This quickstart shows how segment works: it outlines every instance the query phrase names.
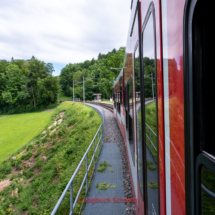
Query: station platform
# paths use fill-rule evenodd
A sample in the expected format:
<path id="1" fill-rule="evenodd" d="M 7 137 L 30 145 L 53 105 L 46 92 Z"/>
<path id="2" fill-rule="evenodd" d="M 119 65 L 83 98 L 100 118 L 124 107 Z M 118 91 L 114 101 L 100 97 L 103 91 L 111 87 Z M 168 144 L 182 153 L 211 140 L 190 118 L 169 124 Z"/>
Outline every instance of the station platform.
<path id="1" fill-rule="evenodd" d="M 126 214 L 126 206 L 124 202 L 125 197 L 124 192 L 123 178 L 122 161 L 121 157 L 120 150 L 118 143 L 104 143 L 98 162 L 97 167 L 98 169 L 100 163 L 105 161 L 112 166 L 108 166 L 105 172 L 98 172 L 96 168 L 96 171 L 92 183 L 89 194 L 85 200 L 87 201 L 84 211 L 83 215 L 117 215 Z M 97 186 L 98 185 L 105 182 L 112 185 L 106 190 L 99 190 Z M 91 203 L 95 201 L 95 204 Z"/>

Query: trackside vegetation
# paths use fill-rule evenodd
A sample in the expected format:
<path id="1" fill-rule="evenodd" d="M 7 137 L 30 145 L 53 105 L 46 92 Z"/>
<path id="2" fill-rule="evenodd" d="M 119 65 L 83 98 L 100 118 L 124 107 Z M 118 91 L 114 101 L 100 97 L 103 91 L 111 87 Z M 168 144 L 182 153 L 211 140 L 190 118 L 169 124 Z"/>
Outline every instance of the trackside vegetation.
<path id="1" fill-rule="evenodd" d="M 54 70 L 52 63 L 46 63 L 37 59 L 33 55 L 32 58 L 28 60 L 17 59 L 16 61 L 12 56 L 11 61 L 4 60 L 0 60 L 0 115 L 6 113 L 10 114 L 23 113 L 31 112 L 40 110 L 48 106 L 53 105 L 57 102 L 57 96 L 60 88 L 59 83 L 58 77 L 51 76 Z"/>
<path id="2" fill-rule="evenodd" d="M 41 132 L 42 132 L 47 124 L 50 123 L 52 110 L 51 112 L 30 113 L 26 114 L 8 115 L 2 116 L 0 119 L 0 148 L 1 146 L 0 155 L 0 162 L 4 159 L 10 155 L 14 153 L 23 146 L 27 144 L 27 143 Z"/>
<path id="3" fill-rule="evenodd" d="M 64 102 L 51 112 L 51 123 L 38 135 L 32 141 L 32 143 L 28 144 L 19 150 L 6 160 L 0 163 L 0 181 L 10 180 L 10 185 L 4 188 L 0 193 L 0 214 L 20 215 L 25 214 L 36 215 L 41 214 L 46 215 L 50 214 L 66 186 L 68 182 L 102 122 L 100 115 L 91 108 L 83 104 L 70 102 Z M 75 199 L 85 173 L 85 162 L 84 162 L 73 182 L 73 194 Z M 69 191 L 65 197 L 57 213 L 62 215 L 69 213 Z M 82 204 L 78 201 L 75 213 L 73 214 L 77 214 Z M 84 198 L 86 186 L 82 190 L 80 198 Z M 92 155 L 92 150 L 90 150 L 88 160 Z M 93 172 L 91 169 L 89 175 Z"/>

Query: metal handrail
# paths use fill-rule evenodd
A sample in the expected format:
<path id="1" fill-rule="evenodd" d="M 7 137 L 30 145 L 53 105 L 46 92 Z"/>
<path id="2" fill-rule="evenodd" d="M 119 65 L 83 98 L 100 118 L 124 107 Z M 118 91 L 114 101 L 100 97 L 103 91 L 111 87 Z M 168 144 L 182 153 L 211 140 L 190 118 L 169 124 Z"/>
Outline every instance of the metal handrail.
<path id="1" fill-rule="evenodd" d="M 101 149 L 103 145 L 103 137 L 104 135 L 102 131 L 104 131 L 102 129 L 103 123 L 102 123 L 96 133 L 91 143 L 87 149 L 81 160 L 78 165 L 75 171 L 72 176 L 63 192 L 53 210 L 51 214 L 51 215 L 55 215 L 64 198 L 66 194 L 70 187 L 70 213 L 68 214 L 72 215 L 76 205 L 78 199 L 84 184 L 86 181 L 86 195 L 87 193 L 94 173 L 95 167 L 95 153 L 96 153 L 99 146 L 101 140 Z M 75 177 L 85 158 L 86 158 L 86 172 L 74 202 L 73 204 L 73 181 Z M 94 160 L 94 166 L 92 175 L 89 183 L 87 183 L 87 179 L 88 173 L 90 169 L 91 165 Z M 93 145 L 93 155 L 89 165 L 88 167 L 88 153 L 92 145 Z M 95 149 L 95 142 L 97 135 L 98 137 L 98 143 Z M 99 132 L 101 129 L 101 136 L 99 139 Z M 81 209 L 82 210 L 84 203 L 83 201 Z M 99 150 L 98 155 L 99 155 L 101 150 Z"/>
<path id="2" fill-rule="evenodd" d="M 146 136 L 148 139 L 150 143 L 150 147 L 147 145 L 156 163 L 157 161 L 152 152 L 152 150 L 151 146 L 153 146 L 153 147 L 157 153 L 157 149 L 151 140 L 151 133 L 155 135 L 157 138 L 157 134 L 151 129 L 147 123 L 144 124 L 149 128 L 149 137 L 146 133 Z"/>

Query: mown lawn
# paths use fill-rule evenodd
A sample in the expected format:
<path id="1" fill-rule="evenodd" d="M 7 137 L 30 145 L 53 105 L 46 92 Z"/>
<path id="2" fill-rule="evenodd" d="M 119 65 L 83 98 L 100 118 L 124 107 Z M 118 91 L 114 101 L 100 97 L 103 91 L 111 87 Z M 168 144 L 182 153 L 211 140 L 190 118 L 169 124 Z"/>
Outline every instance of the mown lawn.
<path id="1" fill-rule="evenodd" d="M 0 162 L 10 155 L 17 151 L 20 148 L 28 143 L 33 138 L 41 132 L 45 127 L 49 121 L 51 116 L 51 110 L 50 112 L 32 113 L 23 114 L 11 115 L 0 116 L 0 149 L 1 147 L 0 154 Z"/>

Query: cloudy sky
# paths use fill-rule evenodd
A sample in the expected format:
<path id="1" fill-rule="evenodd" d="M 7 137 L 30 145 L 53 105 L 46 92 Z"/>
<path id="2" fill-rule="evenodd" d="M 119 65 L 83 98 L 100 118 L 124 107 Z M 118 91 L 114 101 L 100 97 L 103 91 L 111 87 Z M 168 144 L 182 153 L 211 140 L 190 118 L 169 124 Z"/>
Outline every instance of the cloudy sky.
<path id="1" fill-rule="evenodd" d="M 11 60 L 12 55 L 16 59 L 30 59 L 33 55 L 38 59 L 47 63 L 50 62 L 54 64 L 55 70 L 54 75 L 58 75 L 63 67 L 67 64 L 81 62 L 97 57 L 100 52 L 105 54 L 114 48 L 118 49 L 122 46 L 126 46 L 126 41 L 130 16 L 130 8 L 131 0 L 0 0 L 1 4 L 0 11 L 0 59 Z"/>

